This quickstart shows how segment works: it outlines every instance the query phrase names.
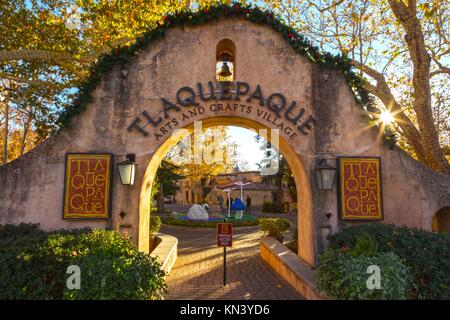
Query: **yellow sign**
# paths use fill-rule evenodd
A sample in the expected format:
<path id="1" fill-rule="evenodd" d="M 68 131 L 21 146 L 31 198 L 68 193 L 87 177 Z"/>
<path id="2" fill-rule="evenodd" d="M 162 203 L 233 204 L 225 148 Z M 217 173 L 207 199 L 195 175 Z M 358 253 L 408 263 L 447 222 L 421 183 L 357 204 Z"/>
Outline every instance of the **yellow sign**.
<path id="1" fill-rule="evenodd" d="M 343 220 L 383 220 L 381 181 L 381 169 L 380 158 L 370 157 L 354 157 L 356 158 L 338 157 L 339 169 L 339 184 L 340 206 L 340 213 Z"/>
<path id="2" fill-rule="evenodd" d="M 86 218 L 108 218 L 110 211 L 110 197 L 111 185 L 110 185 L 112 170 L 111 171 L 112 159 L 112 155 L 108 154 L 67 154 L 66 159 L 65 185 L 64 206 L 63 218 L 75 218 L 79 219 Z"/>

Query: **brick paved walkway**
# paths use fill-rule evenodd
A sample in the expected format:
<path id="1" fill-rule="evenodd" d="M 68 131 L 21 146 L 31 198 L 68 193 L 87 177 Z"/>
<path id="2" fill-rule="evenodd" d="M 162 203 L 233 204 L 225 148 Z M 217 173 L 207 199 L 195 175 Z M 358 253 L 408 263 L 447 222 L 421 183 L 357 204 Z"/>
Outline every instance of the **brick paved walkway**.
<path id="1" fill-rule="evenodd" d="M 172 235 L 178 238 L 178 258 L 171 272 L 167 278 L 168 292 L 165 298 L 174 300 L 183 299 L 201 300 L 206 299 L 224 299 L 228 300 L 257 299 L 281 300 L 304 299 L 289 284 L 276 273 L 259 257 L 259 239 L 263 233 L 258 232 L 258 227 L 234 228 L 233 247 L 227 250 L 228 285 L 223 288 L 223 249 L 216 246 L 215 239 L 215 229 L 205 228 L 183 228 L 171 226 L 163 226 L 160 232 Z"/>

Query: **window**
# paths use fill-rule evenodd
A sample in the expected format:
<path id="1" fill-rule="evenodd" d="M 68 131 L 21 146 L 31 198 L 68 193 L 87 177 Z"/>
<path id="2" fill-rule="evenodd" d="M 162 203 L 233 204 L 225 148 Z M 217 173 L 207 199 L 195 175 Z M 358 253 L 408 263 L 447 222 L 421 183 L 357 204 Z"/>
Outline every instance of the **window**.
<path id="1" fill-rule="evenodd" d="M 236 66 L 235 59 L 236 55 L 236 51 L 234 43 L 229 39 L 223 39 L 217 44 L 216 51 L 216 80 L 223 82 L 231 82 L 235 80 Z"/>

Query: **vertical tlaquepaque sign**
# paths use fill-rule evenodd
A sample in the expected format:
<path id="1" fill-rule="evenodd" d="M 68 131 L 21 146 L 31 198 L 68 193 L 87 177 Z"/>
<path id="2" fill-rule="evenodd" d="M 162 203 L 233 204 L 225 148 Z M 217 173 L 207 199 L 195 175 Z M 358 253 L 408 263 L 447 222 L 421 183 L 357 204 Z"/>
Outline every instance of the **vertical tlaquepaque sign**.
<path id="1" fill-rule="evenodd" d="M 339 181 L 339 209 L 342 220 L 383 220 L 383 215 L 381 177 L 381 161 L 379 157 L 338 157 Z"/>
<path id="2" fill-rule="evenodd" d="M 93 218 L 97 219 L 109 217 L 110 207 L 112 168 L 112 163 L 113 159 L 111 154 L 66 154 L 65 181 L 64 206 L 63 218 L 71 219 L 86 219 Z"/>

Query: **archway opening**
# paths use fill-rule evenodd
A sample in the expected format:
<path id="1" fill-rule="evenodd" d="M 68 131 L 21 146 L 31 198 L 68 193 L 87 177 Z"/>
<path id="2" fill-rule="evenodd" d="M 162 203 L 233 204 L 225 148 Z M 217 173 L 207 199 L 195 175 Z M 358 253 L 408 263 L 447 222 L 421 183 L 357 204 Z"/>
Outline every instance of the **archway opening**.
<path id="1" fill-rule="evenodd" d="M 279 136 L 279 151 L 283 156 L 291 170 L 295 183 L 296 193 L 299 195 L 297 204 L 298 254 L 300 258 L 310 265 L 314 264 L 313 226 L 311 189 L 309 181 L 309 177 L 302 163 L 300 157 L 283 137 Z M 141 250 L 148 250 L 149 234 L 149 215 L 152 205 L 150 201 L 152 188 L 157 170 L 161 162 L 169 151 L 178 143 L 194 132 L 195 128 L 194 121 L 182 129 L 175 132 L 160 145 L 153 155 L 148 165 L 144 175 L 140 196 L 139 217 L 138 245 Z M 271 135 L 278 135 L 277 131 L 272 131 L 267 127 L 256 121 L 237 116 L 229 116 L 227 117 L 213 117 L 202 120 L 201 124 L 204 129 L 220 126 L 235 126 L 245 128 L 252 130 L 266 130 L 267 134 L 267 140 L 271 141 L 275 138 Z"/>
<path id="2" fill-rule="evenodd" d="M 433 216 L 432 223 L 432 231 L 435 232 L 445 232 L 450 235 L 450 206 L 448 206 L 441 209 Z"/>

